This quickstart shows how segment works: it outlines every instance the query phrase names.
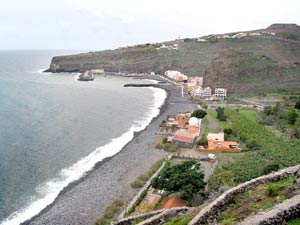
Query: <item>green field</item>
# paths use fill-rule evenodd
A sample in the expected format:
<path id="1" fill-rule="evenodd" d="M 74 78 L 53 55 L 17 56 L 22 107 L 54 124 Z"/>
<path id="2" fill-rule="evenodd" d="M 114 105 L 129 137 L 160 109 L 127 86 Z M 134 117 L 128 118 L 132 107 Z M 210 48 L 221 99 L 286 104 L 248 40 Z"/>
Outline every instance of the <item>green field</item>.
<path id="1" fill-rule="evenodd" d="M 214 110 L 208 110 L 208 114 L 224 129 L 229 128 L 229 126 L 227 122 L 225 121 L 220 121 L 217 117 L 217 112 Z"/>
<path id="2" fill-rule="evenodd" d="M 238 158 L 232 162 L 225 164 L 220 167 L 215 169 L 214 173 L 210 179 L 209 183 L 210 189 L 217 189 L 228 181 L 232 181 L 236 184 L 244 182 L 256 177 L 266 174 L 274 170 L 285 167 L 300 164 L 300 140 L 294 139 L 288 141 L 276 136 L 269 130 L 262 125 L 253 120 L 253 114 L 248 112 L 239 112 L 229 108 L 225 110 L 227 118 L 231 121 L 233 133 L 237 136 L 244 142 L 253 146 L 253 150 L 246 152 L 243 156 Z M 225 173 L 227 177 L 230 173 L 230 178 L 226 177 L 225 182 L 221 175 Z"/>

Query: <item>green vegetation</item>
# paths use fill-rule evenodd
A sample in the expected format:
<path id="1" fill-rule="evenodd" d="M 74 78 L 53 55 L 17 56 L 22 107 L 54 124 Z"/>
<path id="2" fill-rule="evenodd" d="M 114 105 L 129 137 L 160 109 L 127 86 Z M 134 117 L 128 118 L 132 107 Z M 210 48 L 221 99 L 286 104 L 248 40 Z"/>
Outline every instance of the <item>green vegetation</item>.
<path id="1" fill-rule="evenodd" d="M 237 183 L 241 183 L 265 174 L 275 169 L 295 165 L 300 163 L 300 141 L 296 139 L 287 141 L 281 138 L 276 136 L 266 128 L 243 115 L 241 113 L 227 107 L 225 111 L 227 117 L 231 121 L 233 134 L 238 137 L 254 150 L 245 153 L 242 157 L 235 159 L 235 161 L 224 164 L 220 167 L 216 168 L 209 181 L 209 186 L 211 190 L 216 190 L 223 185 L 228 185 L 219 177 L 226 172 L 230 172 L 231 176 L 225 179 Z"/>
<path id="2" fill-rule="evenodd" d="M 258 119 L 257 111 L 253 110 L 241 109 L 243 110 L 239 110 L 240 113 L 248 119 L 256 122 Z"/>
<path id="3" fill-rule="evenodd" d="M 207 139 L 205 134 L 201 139 L 196 142 L 197 146 L 202 146 L 207 145 L 208 140 Z"/>
<path id="4" fill-rule="evenodd" d="M 233 215 L 230 214 L 226 215 L 221 219 L 220 224 L 223 225 L 229 225 L 234 224 L 236 220 L 236 216 L 234 215 Z"/>
<path id="5" fill-rule="evenodd" d="M 225 121 L 220 121 L 217 117 L 217 112 L 212 110 L 209 110 L 208 112 L 211 117 L 222 127 L 225 128 L 229 128 L 229 126 L 227 122 Z M 215 130 L 214 132 L 216 132 Z"/>
<path id="6" fill-rule="evenodd" d="M 231 203 L 225 206 L 224 210 L 218 220 L 220 224 L 232 225 L 235 224 L 251 215 L 256 214 L 260 211 L 264 211 L 282 202 L 286 199 L 286 193 L 288 192 L 288 188 L 292 186 L 296 178 L 297 177 L 288 177 L 275 182 L 267 182 L 269 183 L 259 185 L 235 197 Z"/>
<path id="7" fill-rule="evenodd" d="M 262 125 L 272 126 L 285 136 L 290 139 L 293 138 L 300 138 L 300 118 L 299 113 L 293 108 L 295 107 L 290 107 L 290 103 L 288 101 L 290 100 L 286 100 L 285 104 L 278 103 L 277 102 L 275 106 L 266 106 L 263 112 L 259 113 L 259 123 L 264 124 Z"/>
<path id="8" fill-rule="evenodd" d="M 180 218 L 176 218 L 169 222 L 162 224 L 165 225 L 186 225 L 190 222 L 192 218 L 190 217 L 178 217 Z"/>
<path id="9" fill-rule="evenodd" d="M 200 164 L 195 161 L 191 160 L 189 161 L 185 161 L 179 164 L 172 164 L 171 162 L 167 162 L 165 166 L 157 177 L 153 179 L 151 183 L 154 188 L 167 191 L 171 193 L 180 192 L 182 198 L 188 200 L 192 200 L 195 194 L 199 193 L 200 191 L 204 190 L 205 184 L 204 179 L 203 181 L 204 175 Z"/>
<path id="10" fill-rule="evenodd" d="M 300 81 L 298 78 L 300 70 L 300 66 L 294 63 L 300 62 L 300 42 L 296 41 L 292 42 L 271 37 L 265 36 L 264 38 L 250 37 L 238 39 L 217 39 L 210 35 L 207 42 L 203 43 L 199 43 L 190 38 L 182 42 L 175 41 L 165 42 L 166 47 L 177 43 L 179 50 L 155 49 L 163 44 L 147 44 L 129 47 L 129 48 L 86 53 L 69 56 L 55 57 L 52 62 L 52 69 L 59 68 L 60 71 L 75 71 L 81 69 L 103 68 L 106 71 L 116 72 L 141 73 L 148 73 L 152 71 L 159 74 L 163 74 L 172 64 L 172 69 L 177 70 L 189 75 L 194 75 L 205 74 L 205 85 L 215 88 L 216 82 L 228 89 L 229 96 L 246 96 L 259 94 L 264 95 L 271 93 L 282 93 L 287 94 L 299 91 Z M 289 32 L 280 34 L 283 38 L 292 39 L 299 36 L 298 32 Z"/>
<path id="11" fill-rule="evenodd" d="M 146 195 L 147 194 L 147 190 L 148 189 L 144 190 L 138 198 L 137 200 L 133 205 L 128 211 L 126 214 L 126 216 L 127 216 L 134 212 L 136 207 L 139 205 Z"/>
<path id="12" fill-rule="evenodd" d="M 287 222 L 287 225 L 300 225 L 300 219 L 294 219 L 292 220 Z"/>
<path id="13" fill-rule="evenodd" d="M 196 110 L 192 112 L 191 117 L 202 118 L 203 118 L 207 115 L 206 111 L 200 109 L 196 109 Z"/>
<path id="14" fill-rule="evenodd" d="M 293 109 L 289 111 L 287 115 L 287 119 L 290 125 L 291 123 L 293 126 L 299 117 L 298 112 L 297 114 L 296 110 Z"/>
<path id="15" fill-rule="evenodd" d="M 168 142 L 168 138 L 164 137 L 162 142 L 163 144 L 167 144 Z"/>
<path id="16" fill-rule="evenodd" d="M 295 104 L 295 108 L 300 110 L 300 100 L 298 100 Z"/>
<path id="17" fill-rule="evenodd" d="M 145 220 L 142 218 L 138 218 L 140 219 L 137 219 L 131 222 L 131 225 L 135 225 L 140 223 Z"/>
<path id="18" fill-rule="evenodd" d="M 227 117 L 225 115 L 225 111 L 224 113 L 225 108 L 223 107 L 219 107 L 216 109 L 217 115 L 217 119 L 220 121 L 226 121 Z"/>
<path id="19" fill-rule="evenodd" d="M 205 117 L 204 120 L 204 136 L 208 136 L 206 135 L 210 132 L 209 127 L 209 121 L 207 117 Z"/>
<path id="20" fill-rule="evenodd" d="M 166 151 L 167 152 L 171 153 L 175 153 L 179 151 L 180 147 L 179 149 L 179 146 L 171 143 L 167 143 L 163 144 L 159 143 L 155 146 L 158 149 L 162 149 Z"/>
<path id="21" fill-rule="evenodd" d="M 122 200 L 116 199 L 106 208 L 104 213 L 101 218 L 100 218 L 96 221 L 95 225 L 105 225 L 110 224 L 110 222 L 114 220 L 117 213 L 119 213 L 123 205 L 123 202 L 121 201 Z"/>
<path id="22" fill-rule="evenodd" d="M 144 185 L 159 168 L 160 168 L 164 161 L 164 159 L 161 159 L 154 163 L 149 170 L 145 173 L 139 176 L 136 180 L 131 183 L 131 187 L 134 188 L 140 188 L 144 186 Z"/>

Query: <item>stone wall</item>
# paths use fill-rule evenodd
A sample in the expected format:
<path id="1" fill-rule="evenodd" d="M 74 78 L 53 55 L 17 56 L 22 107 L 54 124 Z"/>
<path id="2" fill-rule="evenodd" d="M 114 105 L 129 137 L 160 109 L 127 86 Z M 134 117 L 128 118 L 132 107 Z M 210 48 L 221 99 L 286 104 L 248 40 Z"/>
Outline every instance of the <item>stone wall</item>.
<path id="1" fill-rule="evenodd" d="M 253 216 L 246 219 L 242 222 L 238 224 L 240 225 L 250 225 L 248 224 L 255 225 L 279 225 L 283 224 L 284 221 L 287 221 L 295 218 L 300 216 L 300 195 L 298 195 L 286 200 L 280 204 L 277 205 L 268 211 L 262 214 Z"/>
<path id="2" fill-rule="evenodd" d="M 224 206 L 228 204 L 238 195 L 260 184 L 271 181 L 274 182 L 286 177 L 289 177 L 295 175 L 300 175 L 300 165 L 286 168 L 274 173 L 256 178 L 232 188 L 225 192 L 221 195 L 215 200 L 209 204 L 198 213 L 189 224 L 190 225 L 206 224 L 213 223 L 215 219 L 223 210 Z"/>
<path id="3" fill-rule="evenodd" d="M 184 215 L 188 212 L 189 208 L 187 207 L 179 207 L 177 208 L 165 209 L 151 212 L 135 216 L 126 218 L 121 220 L 114 224 L 117 225 L 131 225 L 132 222 L 138 219 L 143 219 L 145 220 L 138 224 L 143 225 L 148 225 L 163 224 L 163 223 L 168 221 L 175 217 Z"/>

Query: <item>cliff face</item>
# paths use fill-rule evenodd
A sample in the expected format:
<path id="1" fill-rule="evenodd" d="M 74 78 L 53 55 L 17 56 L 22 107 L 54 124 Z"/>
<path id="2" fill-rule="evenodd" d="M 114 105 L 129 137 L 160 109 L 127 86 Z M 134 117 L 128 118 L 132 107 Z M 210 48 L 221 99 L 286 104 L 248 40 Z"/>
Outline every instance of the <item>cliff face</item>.
<path id="1" fill-rule="evenodd" d="M 185 39 L 172 41 L 159 44 L 148 44 L 113 50 L 109 50 L 98 52 L 92 52 L 66 56 L 58 56 L 53 58 L 50 67 L 48 71 L 55 72 L 81 72 L 90 69 L 103 69 L 107 72 L 138 73 L 148 73 L 153 72 L 162 74 L 167 70 L 178 70 L 190 76 L 205 76 L 204 83 L 214 88 L 222 86 L 228 88 L 231 95 L 243 95 L 283 91 L 292 92 L 297 90 L 297 86 L 300 86 L 300 80 L 299 76 L 300 70 L 299 66 L 300 62 L 300 27 L 294 24 L 274 24 L 264 30 L 253 31 L 245 32 L 248 36 L 240 38 L 223 38 L 222 35 L 212 35 L 204 37 L 205 41 L 201 38 Z M 260 32 L 260 35 L 250 35 L 248 34 Z M 269 34 L 274 31 L 277 35 Z"/>

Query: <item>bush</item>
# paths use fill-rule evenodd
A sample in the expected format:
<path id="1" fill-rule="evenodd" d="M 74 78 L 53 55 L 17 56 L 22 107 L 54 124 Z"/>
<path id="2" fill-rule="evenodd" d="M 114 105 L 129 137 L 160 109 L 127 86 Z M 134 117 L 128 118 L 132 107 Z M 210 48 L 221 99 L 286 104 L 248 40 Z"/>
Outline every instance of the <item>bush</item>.
<path id="1" fill-rule="evenodd" d="M 208 140 L 207 139 L 204 135 L 200 140 L 195 143 L 199 146 L 200 146 L 203 145 L 201 146 L 207 145 Z"/>
<path id="2" fill-rule="evenodd" d="M 165 225 L 186 225 L 190 222 L 192 218 L 188 217 L 178 217 L 180 218 L 176 218 L 169 222 L 165 223 Z"/>
<path id="3" fill-rule="evenodd" d="M 274 164 L 270 164 L 265 166 L 263 170 L 263 174 L 265 175 L 275 171 L 278 171 L 280 167 L 279 164 L 275 163 Z"/>
<path id="4" fill-rule="evenodd" d="M 170 143 L 163 144 L 159 143 L 154 146 L 158 149 L 162 149 L 166 151 L 167 152 L 173 153 L 178 152 L 180 148 L 178 148 L 180 147 L 174 144 Z"/>
<path id="5" fill-rule="evenodd" d="M 221 121 L 226 121 L 227 117 L 226 119 L 225 112 L 225 108 L 223 107 L 219 107 L 216 109 L 217 113 L 217 118 Z"/>
<path id="6" fill-rule="evenodd" d="M 233 133 L 231 132 L 233 132 L 231 128 L 226 128 L 222 131 L 229 136 Z"/>
<path id="7" fill-rule="evenodd" d="M 270 197 L 275 197 L 279 195 L 279 193 L 278 189 L 272 186 L 268 186 L 267 191 L 267 196 Z"/>
<path id="8" fill-rule="evenodd" d="M 194 111 L 193 112 L 191 115 L 191 117 L 202 118 L 203 118 L 207 115 L 206 111 L 199 109 L 198 109 Z"/>
<path id="9" fill-rule="evenodd" d="M 267 106 L 263 109 L 265 110 L 263 111 L 265 115 L 269 116 L 270 114 L 271 116 L 273 109 L 272 111 L 272 106 Z"/>
<path id="10" fill-rule="evenodd" d="M 147 189 L 145 190 L 144 190 L 138 198 L 137 200 L 133 205 L 128 211 L 126 214 L 127 216 L 134 212 L 136 207 L 137 207 L 144 198 L 145 197 L 147 193 Z"/>
<path id="11" fill-rule="evenodd" d="M 168 143 L 168 138 L 164 137 L 162 143 L 164 144 Z"/>
<path id="12" fill-rule="evenodd" d="M 298 100 L 295 104 L 295 108 L 298 109 L 300 109 L 300 100 Z"/>
<path id="13" fill-rule="evenodd" d="M 123 205 L 123 202 L 121 200 L 117 199 L 116 199 L 106 208 L 104 213 L 103 216 L 96 221 L 95 225 L 105 225 L 110 224 L 110 220 L 111 222 L 115 217 L 115 216 L 120 210 Z"/>
<path id="14" fill-rule="evenodd" d="M 147 172 L 139 176 L 136 180 L 131 183 L 131 187 L 136 189 L 139 188 L 143 187 L 144 185 L 156 171 L 160 168 L 164 161 L 164 159 L 161 159 L 153 164 Z"/>
<path id="15" fill-rule="evenodd" d="M 290 110 L 292 111 L 289 111 L 287 117 L 289 118 L 287 118 L 289 123 L 291 124 L 295 124 L 295 123 L 299 117 L 298 113 L 294 110 Z"/>

